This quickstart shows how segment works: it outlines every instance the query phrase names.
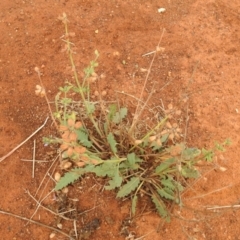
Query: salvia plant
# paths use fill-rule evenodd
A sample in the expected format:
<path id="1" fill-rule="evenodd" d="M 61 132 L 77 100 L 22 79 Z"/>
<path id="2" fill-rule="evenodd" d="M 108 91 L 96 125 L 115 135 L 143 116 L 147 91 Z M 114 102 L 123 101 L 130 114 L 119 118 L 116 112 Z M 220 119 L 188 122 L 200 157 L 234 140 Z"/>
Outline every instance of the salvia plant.
<path id="1" fill-rule="evenodd" d="M 139 196 L 146 195 L 151 199 L 161 217 L 169 222 L 170 218 L 168 207 L 171 203 L 182 204 L 181 195 L 186 186 L 186 180 L 192 178 L 198 178 L 200 174 L 195 165 L 200 161 L 211 161 L 216 149 L 210 150 L 189 147 L 181 140 L 182 132 L 177 123 L 173 123 L 173 115 L 179 115 L 180 111 L 169 105 L 162 117 L 153 119 L 156 123 L 151 123 L 151 127 L 145 131 L 139 130 L 140 115 L 137 111 L 132 118 L 127 107 L 121 107 L 119 101 L 109 103 L 103 100 L 101 94 L 97 100 L 92 100 L 92 86 L 99 78 L 95 71 L 98 65 L 97 61 L 99 53 L 95 50 L 95 58 L 84 71 L 84 76 L 80 81 L 74 62 L 69 33 L 67 15 L 63 14 L 60 18 L 65 27 L 65 49 L 69 55 L 75 83 L 66 82 L 65 86 L 59 88 L 59 92 L 55 98 L 55 111 L 52 116 L 57 124 L 59 133 L 59 137 L 44 138 L 45 144 L 59 144 L 62 158 L 61 167 L 65 173 L 56 184 L 55 190 L 58 191 L 87 174 L 91 173 L 106 180 L 105 190 L 115 190 L 117 198 L 131 198 L 131 209 L 133 216 L 136 212 Z M 217 144 L 216 148 L 221 149 L 230 142 L 226 141 L 222 144 Z"/>

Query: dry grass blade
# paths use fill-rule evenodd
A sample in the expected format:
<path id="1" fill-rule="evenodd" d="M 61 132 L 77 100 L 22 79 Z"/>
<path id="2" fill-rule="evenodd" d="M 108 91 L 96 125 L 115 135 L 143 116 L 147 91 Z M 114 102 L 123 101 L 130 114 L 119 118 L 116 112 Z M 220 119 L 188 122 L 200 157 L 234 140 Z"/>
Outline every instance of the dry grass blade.
<path id="1" fill-rule="evenodd" d="M 223 190 L 229 188 L 233 186 L 232 184 L 225 186 L 221 188 L 214 190 L 205 194 L 200 195 L 198 196 L 187 198 L 188 199 L 193 199 L 202 198 L 209 195 Z"/>
<path id="2" fill-rule="evenodd" d="M 30 218 L 31 220 L 37 212 L 39 208 L 40 207 L 42 202 L 51 194 L 55 191 L 53 190 L 47 194 L 43 199 L 40 199 L 42 200 L 38 202 L 37 207 L 34 212 Z"/>
<path id="3" fill-rule="evenodd" d="M 45 121 L 42 126 L 41 126 L 27 138 L 16 147 L 7 154 L 4 156 L 0 158 L 0 162 L 1 162 L 11 155 L 12 154 L 19 148 L 24 144 L 30 139 L 45 126 L 49 118 L 48 116 Z"/>
<path id="4" fill-rule="evenodd" d="M 154 55 L 152 59 L 148 70 L 147 73 L 142 90 L 139 98 L 140 100 L 137 105 L 135 112 L 133 121 L 131 126 L 129 130 L 130 134 L 132 132 L 139 118 L 140 113 L 139 112 L 140 110 L 139 109 L 141 105 L 141 101 L 143 100 L 142 97 L 143 99 L 143 94 L 146 87 L 146 85 L 148 81 L 149 77 L 153 64 L 154 61 L 156 57 L 157 53 L 157 52 L 158 51 L 154 52 Z M 158 43 L 157 48 L 159 48 L 165 31 L 165 29 L 163 29 L 160 39 Z"/>
<path id="5" fill-rule="evenodd" d="M 240 205 L 228 205 L 224 206 L 218 206 L 208 207 L 205 209 L 210 210 L 214 210 L 223 209 L 236 208 L 240 208 Z"/>
<path id="6" fill-rule="evenodd" d="M 36 224 L 43 227 L 47 228 L 51 230 L 59 233 L 66 237 L 67 237 L 72 240 L 76 240 L 70 236 L 66 233 L 58 229 L 44 224 L 31 219 L 29 219 L 25 217 L 20 216 L 6 211 L 0 210 L 0 213 L 6 215 L 10 216 L 26 221 L 30 222 L 34 224 Z"/>
<path id="7" fill-rule="evenodd" d="M 153 230 L 144 235 L 138 238 L 133 239 L 135 240 L 139 240 L 143 239 L 147 236 L 154 232 L 156 230 Z"/>
<path id="8" fill-rule="evenodd" d="M 32 178 L 34 178 L 35 172 L 35 164 L 36 150 L 36 140 L 34 140 L 33 154 L 33 158 L 32 161 L 33 159 L 32 166 Z"/>
<path id="9" fill-rule="evenodd" d="M 72 220 L 66 217 L 62 215 L 64 214 L 57 213 L 48 208 L 44 206 L 40 203 L 39 202 L 35 197 L 34 199 L 34 195 L 33 197 L 30 192 L 27 190 L 26 189 L 26 193 L 40 206 L 47 211 L 66 220 Z"/>

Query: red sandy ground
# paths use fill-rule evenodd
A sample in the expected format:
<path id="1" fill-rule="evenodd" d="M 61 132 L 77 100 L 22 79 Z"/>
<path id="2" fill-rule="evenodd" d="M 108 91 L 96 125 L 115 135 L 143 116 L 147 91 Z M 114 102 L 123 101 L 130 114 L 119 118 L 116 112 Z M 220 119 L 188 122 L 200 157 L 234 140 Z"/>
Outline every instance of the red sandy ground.
<path id="1" fill-rule="evenodd" d="M 106 99 L 116 96 L 116 91 L 122 91 L 139 97 L 145 75 L 139 69 L 149 67 L 152 55 L 141 57 L 146 53 L 154 50 L 160 38 L 163 28 L 167 29 L 160 45 L 166 49 L 164 53 L 158 55 L 154 63 L 147 88 L 150 92 L 155 82 L 155 88 L 152 104 L 161 105 L 161 98 L 165 105 L 183 100 L 185 94 L 189 96 L 189 118 L 187 140 L 189 146 L 213 147 L 215 140 L 221 142 L 230 137 L 233 143 L 225 153 L 218 155 L 217 164 L 227 169 L 223 173 L 218 166 L 210 172 L 204 171 L 205 175 L 182 196 L 186 206 L 182 209 L 176 209 L 175 214 L 170 224 L 164 224 L 152 209 L 150 202 L 142 202 L 136 218 L 129 229 L 137 238 L 149 233 L 144 239 L 158 240 L 165 239 L 180 239 L 235 240 L 240 239 L 240 215 L 239 208 L 224 208 L 214 211 L 206 210 L 207 206 L 227 206 L 240 204 L 240 169 L 239 154 L 240 104 L 239 96 L 240 88 L 239 82 L 240 40 L 240 2 L 236 0 L 161 0 L 157 1 L 79 0 L 2 0 L 0 4 L 0 115 L 0 155 L 3 156 L 37 129 L 45 121 L 48 111 L 45 100 L 34 95 L 35 85 L 39 83 L 33 67 L 39 66 L 43 74 L 43 80 L 51 100 L 66 79 L 71 79 L 67 55 L 61 51 L 65 45 L 60 38 L 64 33 L 64 27 L 57 17 L 64 12 L 68 15 L 70 31 L 75 32 L 76 36 L 73 40 L 76 47 L 76 61 L 78 69 L 82 70 L 94 56 L 95 48 L 100 52 L 98 74 L 105 74 L 106 78 L 101 83 L 101 89 L 108 92 Z M 50 154 L 57 149 L 44 148 L 41 138 L 55 133 L 49 121 L 46 127 L 12 155 L 0 163 L 0 210 L 10 212 L 28 218 L 34 213 L 37 204 L 26 192 L 26 189 L 34 196 L 53 158 Z M 100 228 L 93 232 L 89 239 L 126 239 L 120 233 L 122 222 L 129 214 L 129 202 L 116 201 L 114 194 L 102 191 L 102 183 L 90 178 L 69 188 L 69 198 L 74 197 L 80 212 L 95 208 L 82 215 L 76 225 L 79 230 L 88 222 L 98 217 L 101 221 Z M 52 231 L 44 227 L 5 215 L 0 214 L 0 239 L 31 240 L 48 239 Z M 56 220 L 53 215 L 40 208 L 33 219 L 56 228 Z M 35 178 L 32 178 L 32 163 L 20 160 L 24 158 L 31 159 L 34 138 L 37 142 L 36 159 L 48 159 L 48 163 L 36 163 Z M 128 103 L 134 105 L 133 99 L 121 94 L 117 96 Z M 63 221 L 63 231 L 68 233 L 72 225 Z M 50 180 L 44 195 L 54 187 L 54 182 Z M 58 233 L 53 239 L 68 239 Z M 165 13 L 157 13 L 160 7 L 167 8 Z M 51 195 L 46 205 L 54 202 L 54 196 Z M 144 207 L 147 214 L 140 215 Z M 36 195 L 39 199 L 41 192 Z"/>

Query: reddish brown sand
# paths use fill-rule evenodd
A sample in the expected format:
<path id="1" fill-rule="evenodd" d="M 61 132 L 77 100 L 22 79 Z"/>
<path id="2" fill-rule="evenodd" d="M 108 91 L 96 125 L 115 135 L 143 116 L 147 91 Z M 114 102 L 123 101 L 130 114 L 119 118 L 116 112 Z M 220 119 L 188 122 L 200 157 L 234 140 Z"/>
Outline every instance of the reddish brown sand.
<path id="1" fill-rule="evenodd" d="M 183 100 L 186 94 L 189 96 L 189 118 L 187 140 L 189 146 L 205 147 L 214 147 L 214 140 L 222 142 L 227 138 L 231 138 L 232 144 L 225 153 L 218 155 L 217 164 L 227 169 L 223 172 L 218 168 L 203 168 L 204 176 L 197 182 L 182 196 L 185 206 L 181 209 L 177 208 L 173 211 L 175 215 L 170 224 L 164 224 L 153 210 L 151 203 L 143 199 L 137 213 L 137 217 L 128 229 L 129 239 L 133 239 L 150 234 L 140 239 L 163 240 L 187 239 L 226 240 L 240 240 L 240 165 L 239 156 L 240 102 L 239 97 L 240 87 L 239 83 L 240 67 L 240 2 L 236 0 L 161 0 L 157 1 L 79 0 L 1 0 L 0 5 L 0 115 L 0 156 L 4 155 L 26 138 L 42 124 L 48 115 L 47 105 L 43 98 L 37 97 L 34 92 L 35 85 L 39 83 L 34 67 L 39 66 L 43 74 L 43 81 L 47 89 L 49 99 L 53 100 L 59 86 L 63 85 L 66 79 L 71 79 L 68 56 L 60 50 L 65 46 L 61 38 L 64 33 L 64 27 L 57 17 L 64 12 L 68 15 L 70 31 L 77 35 L 72 39 L 76 47 L 75 61 L 80 72 L 94 57 L 95 48 L 100 52 L 98 74 L 105 74 L 106 78 L 101 81 L 100 87 L 108 93 L 106 99 L 114 97 L 119 90 L 139 97 L 145 75 L 139 68 L 148 68 L 153 55 L 141 56 L 155 49 L 164 28 L 166 29 L 161 44 L 165 49 L 164 53 L 158 54 L 154 63 L 147 88 L 150 92 L 155 82 L 152 104 L 161 105 L 161 99 L 165 105 Z M 43 146 L 41 137 L 56 133 L 49 120 L 44 129 L 8 158 L 0 163 L 0 210 L 30 218 L 38 206 L 28 193 L 35 194 L 55 155 L 56 149 Z M 68 197 L 81 214 L 78 218 L 76 226 L 79 232 L 96 218 L 101 221 L 100 227 L 87 239 L 126 239 L 121 233 L 123 222 L 129 215 L 129 201 L 117 201 L 113 193 L 102 191 L 103 183 L 91 177 L 70 187 Z M 42 226 L 0 213 L 0 238 L 8 240 L 42 240 L 48 239 L 53 231 Z M 57 221 L 54 215 L 40 207 L 33 219 L 56 229 Z M 32 163 L 20 159 L 32 159 L 33 143 L 36 138 L 36 159 L 47 160 L 47 163 L 36 163 L 34 179 L 32 177 Z M 44 202 L 45 207 L 55 206 L 55 196 L 51 194 Z M 63 231 L 68 234 L 73 227 L 73 222 L 63 221 Z M 133 106 L 136 102 L 122 93 L 119 97 Z M 54 186 L 54 182 L 50 180 L 42 196 L 45 196 Z M 221 208 L 214 211 L 206 210 L 207 206 L 232 206 L 236 207 Z M 52 239 L 69 239 L 59 233 Z M 160 7 L 167 8 L 164 13 L 157 12 Z M 140 214 L 145 208 L 145 215 Z M 36 197 L 40 198 L 41 190 Z M 79 239 L 88 238 L 82 235 Z"/>

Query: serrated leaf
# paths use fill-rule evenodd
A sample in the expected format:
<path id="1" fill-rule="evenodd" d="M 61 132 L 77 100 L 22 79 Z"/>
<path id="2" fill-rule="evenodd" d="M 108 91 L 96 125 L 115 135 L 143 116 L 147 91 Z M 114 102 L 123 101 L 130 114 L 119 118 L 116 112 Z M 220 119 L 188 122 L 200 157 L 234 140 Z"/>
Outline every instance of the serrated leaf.
<path id="1" fill-rule="evenodd" d="M 157 189 L 157 191 L 160 196 L 170 200 L 174 200 L 175 198 L 174 193 L 171 189 L 163 188 L 161 189 Z"/>
<path id="2" fill-rule="evenodd" d="M 155 170 L 156 173 L 159 174 L 163 172 L 168 168 L 175 162 L 175 158 L 172 158 L 168 159 L 161 163 Z"/>
<path id="3" fill-rule="evenodd" d="M 131 210 L 133 215 L 135 215 L 136 211 L 137 202 L 138 198 L 137 195 L 134 195 L 133 199 L 132 197 L 132 203 Z"/>
<path id="4" fill-rule="evenodd" d="M 107 190 L 111 190 L 121 186 L 123 178 L 119 175 L 119 171 L 116 167 L 116 170 L 112 179 L 113 180 L 109 180 L 109 186 L 106 186 L 105 189 Z"/>
<path id="5" fill-rule="evenodd" d="M 106 162 L 104 162 L 104 163 L 98 166 L 95 166 L 91 171 L 91 172 L 96 174 L 97 176 L 104 177 L 106 176 L 113 177 L 116 171 L 116 170 L 118 167 L 116 163 Z"/>
<path id="6" fill-rule="evenodd" d="M 117 108 L 116 104 L 111 104 L 109 107 L 109 108 L 108 118 L 111 122 L 116 113 Z"/>
<path id="7" fill-rule="evenodd" d="M 122 162 L 119 166 L 119 168 L 129 170 L 131 169 L 134 170 L 139 168 L 139 164 L 137 164 L 142 162 L 142 159 L 138 158 L 135 154 L 136 153 L 131 153 L 127 155 L 127 161 Z"/>
<path id="8" fill-rule="evenodd" d="M 125 161 L 126 162 L 122 162 L 119 166 L 120 169 L 128 171 L 131 170 L 135 170 L 139 168 L 139 164 L 136 164 L 130 165 L 129 162 Z"/>
<path id="9" fill-rule="evenodd" d="M 100 164 L 104 162 L 102 159 L 93 154 L 88 153 L 87 155 L 86 153 L 86 156 L 89 160 L 89 164 L 99 165 Z"/>
<path id="10" fill-rule="evenodd" d="M 140 179 L 137 177 L 132 177 L 126 184 L 122 186 L 117 194 L 117 197 L 120 198 L 124 197 L 128 195 L 137 188 L 140 182 Z"/>
<path id="11" fill-rule="evenodd" d="M 136 157 L 135 153 L 131 153 L 127 155 L 127 159 L 129 164 L 132 165 L 134 165 L 136 161 L 136 160 L 135 156 Z"/>
<path id="12" fill-rule="evenodd" d="M 163 201 L 160 201 L 156 196 L 152 195 L 152 197 L 151 197 L 153 202 L 155 205 L 158 212 L 160 216 L 164 218 L 168 221 L 168 218 L 170 221 L 170 218 L 166 207 Z"/>
<path id="13" fill-rule="evenodd" d="M 140 162 L 137 160 L 140 158 L 137 158 L 135 153 L 131 153 L 127 155 L 127 160 L 131 166 L 132 164 L 133 166 L 136 162 Z"/>
<path id="14" fill-rule="evenodd" d="M 170 178 L 166 178 L 168 179 L 163 179 L 161 180 L 161 184 L 166 187 L 173 190 L 177 188 L 176 187 L 174 183 L 174 180 Z"/>
<path id="15" fill-rule="evenodd" d="M 113 153 L 116 154 L 117 153 L 117 149 L 116 146 L 117 142 L 116 142 L 113 134 L 111 133 L 109 133 L 107 137 L 107 140 Z"/>
<path id="16" fill-rule="evenodd" d="M 89 141 L 87 132 L 86 131 L 84 128 L 80 128 L 80 129 L 75 130 L 75 132 L 77 135 L 77 140 L 84 146 L 88 148 L 90 148 L 92 146 L 92 142 L 90 141 Z"/>
<path id="17" fill-rule="evenodd" d="M 127 108 L 121 108 L 118 113 L 117 111 L 112 120 L 112 121 L 117 124 L 119 124 L 122 120 L 123 119 L 126 117 L 127 113 Z"/>
<path id="18" fill-rule="evenodd" d="M 185 189 L 184 188 L 181 183 L 176 181 L 175 184 L 176 182 L 176 186 L 179 192 L 181 192 Z"/>
<path id="19" fill-rule="evenodd" d="M 195 169 L 191 169 L 186 167 L 182 167 L 181 171 L 181 175 L 182 173 L 183 177 L 188 178 L 198 178 L 199 176 L 199 172 Z"/>
<path id="20" fill-rule="evenodd" d="M 54 189 L 56 191 L 60 190 L 65 187 L 77 180 L 81 175 L 85 173 L 85 169 L 83 168 L 76 168 L 71 171 L 66 173 L 65 174 L 64 176 L 60 178 L 59 183 L 58 181 Z"/>

